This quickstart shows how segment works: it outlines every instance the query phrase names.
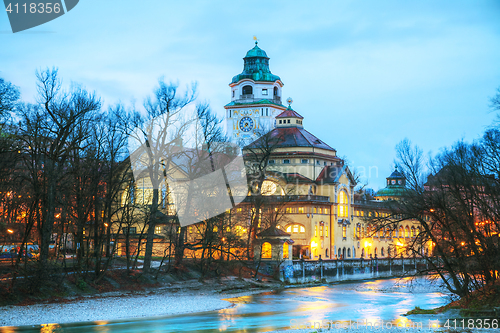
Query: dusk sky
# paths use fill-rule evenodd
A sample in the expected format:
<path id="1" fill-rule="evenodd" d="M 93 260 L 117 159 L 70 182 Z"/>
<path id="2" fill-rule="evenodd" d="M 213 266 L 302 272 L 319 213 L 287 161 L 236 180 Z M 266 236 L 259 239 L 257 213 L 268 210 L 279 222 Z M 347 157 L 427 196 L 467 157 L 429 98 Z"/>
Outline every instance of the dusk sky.
<path id="1" fill-rule="evenodd" d="M 23 101 L 35 102 L 35 70 L 57 66 L 65 84 L 76 82 L 101 96 L 106 106 L 120 102 L 142 108 L 143 99 L 150 95 L 160 77 L 185 85 L 198 81 L 200 101 L 207 101 L 222 117 L 230 96 L 229 84 L 233 76 L 242 72 L 245 53 L 254 46 L 253 35 L 259 38 L 259 46 L 269 55 L 271 71 L 283 79 L 283 98 L 293 97 L 292 107 L 304 117 L 304 127 L 337 150 L 338 155 L 347 158 L 351 167 L 366 176 L 361 180 L 376 190 L 384 187 L 385 179 L 392 171 L 396 144 L 406 137 L 427 152 L 436 153 L 460 139 L 470 141 L 479 138 L 495 117 L 489 107 L 489 100 L 500 86 L 500 1 L 246 1 L 82 0 L 75 8 L 61 17 L 38 27 L 13 34 L 5 11 L 0 13 L 0 77 L 20 87 Z"/>

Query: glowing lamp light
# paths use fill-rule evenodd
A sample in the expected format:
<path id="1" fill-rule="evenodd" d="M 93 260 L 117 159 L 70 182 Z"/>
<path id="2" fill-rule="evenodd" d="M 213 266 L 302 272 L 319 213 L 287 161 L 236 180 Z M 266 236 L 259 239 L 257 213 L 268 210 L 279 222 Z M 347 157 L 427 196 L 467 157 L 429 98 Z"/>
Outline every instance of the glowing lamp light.
<path id="1" fill-rule="evenodd" d="M 461 245 L 464 246 L 465 244 L 465 242 L 461 242 Z"/>
<path id="2" fill-rule="evenodd" d="M 404 244 L 398 241 L 396 245 L 400 247 L 403 246 L 404 246 Z"/>
<path id="3" fill-rule="evenodd" d="M 311 248 L 316 248 L 317 247 L 317 243 L 314 241 L 312 241 L 311 244 Z"/>
<path id="4" fill-rule="evenodd" d="M 364 245 L 366 246 L 364 247 L 368 247 L 372 246 L 372 243 L 368 241 L 365 241 Z"/>
<path id="5" fill-rule="evenodd" d="M 104 223 L 104 226 L 107 227 L 108 227 L 108 223 Z"/>
<path id="6" fill-rule="evenodd" d="M 7 229 L 7 232 L 11 234 L 14 232 L 12 229 Z"/>

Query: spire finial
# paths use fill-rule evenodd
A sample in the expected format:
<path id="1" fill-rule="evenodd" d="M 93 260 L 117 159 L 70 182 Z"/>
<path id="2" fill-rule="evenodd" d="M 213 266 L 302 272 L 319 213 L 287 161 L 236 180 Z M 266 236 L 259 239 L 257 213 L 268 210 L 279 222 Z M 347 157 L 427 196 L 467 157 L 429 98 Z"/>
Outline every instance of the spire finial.
<path id="1" fill-rule="evenodd" d="M 258 43 L 258 38 L 255 36 L 253 36 L 253 41 L 254 39 L 256 46 Z"/>
<path id="2" fill-rule="evenodd" d="M 288 109 L 292 110 L 291 109 L 291 104 L 293 103 L 293 99 L 290 97 L 289 98 L 288 97 L 286 101 L 288 104 Z"/>

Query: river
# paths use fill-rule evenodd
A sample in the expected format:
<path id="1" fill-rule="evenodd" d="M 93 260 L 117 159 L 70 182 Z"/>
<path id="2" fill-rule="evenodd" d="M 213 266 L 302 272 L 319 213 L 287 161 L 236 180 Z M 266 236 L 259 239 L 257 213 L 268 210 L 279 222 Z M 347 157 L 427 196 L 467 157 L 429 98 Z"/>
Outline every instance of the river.
<path id="1" fill-rule="evenodd" d="M 150 319 L 136 319 L 128 321 L 106 322 L 94 322 L 75 324 L 52 325 L 34 328 L 17 328 L 13 332 L 82 332 L 187 332 L 263 332 L 297 327 L 312 322 L 320 322 L 326 320 L 337 323 L 359 322 L 389 322 L 395 325 L 399 323 L 408 323 L 408 319 L 401 315 L 417 306 L 427 309 L 445 305 L 450 300 L 439 287 L 422 278 L 418 278 L 411 282 L 407 279 L 388 279 L 303 288 L 291 288 L 278 292 L 272 292 L 230 299 L 236 306 L 218 311 L 172 316 Z"/>

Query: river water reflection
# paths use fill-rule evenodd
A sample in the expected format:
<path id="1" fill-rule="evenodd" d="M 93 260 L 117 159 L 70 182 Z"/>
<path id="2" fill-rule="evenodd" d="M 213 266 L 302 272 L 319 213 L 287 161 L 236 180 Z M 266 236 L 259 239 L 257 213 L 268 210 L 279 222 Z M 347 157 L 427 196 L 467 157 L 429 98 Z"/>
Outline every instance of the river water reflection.
<path id="1" fill-rule="evenodd" d="M 417 306 L 424 308 L 433 308 L 446 304 L 449 299 L 443 294 L 441 289 L 422 278 L 418 278 L 410 284 L 406 280 L 391 279 L 304 288 L 287 289 L 279 293 L 267 293 L 230 299 L 236 306 L 224 310 L 193 314 L 180 315 L 151 319 L 114 322 L 96 322 L 81 324 L 66 324 L 34 329 L 17 329 L 16 332 L 145 332 L 263 332 L 290 328 L 291 323 L 302 323 L 325 320 L 334 321 L 382 321 L 396 323 L 408 320 L 401 315 Z"/>

